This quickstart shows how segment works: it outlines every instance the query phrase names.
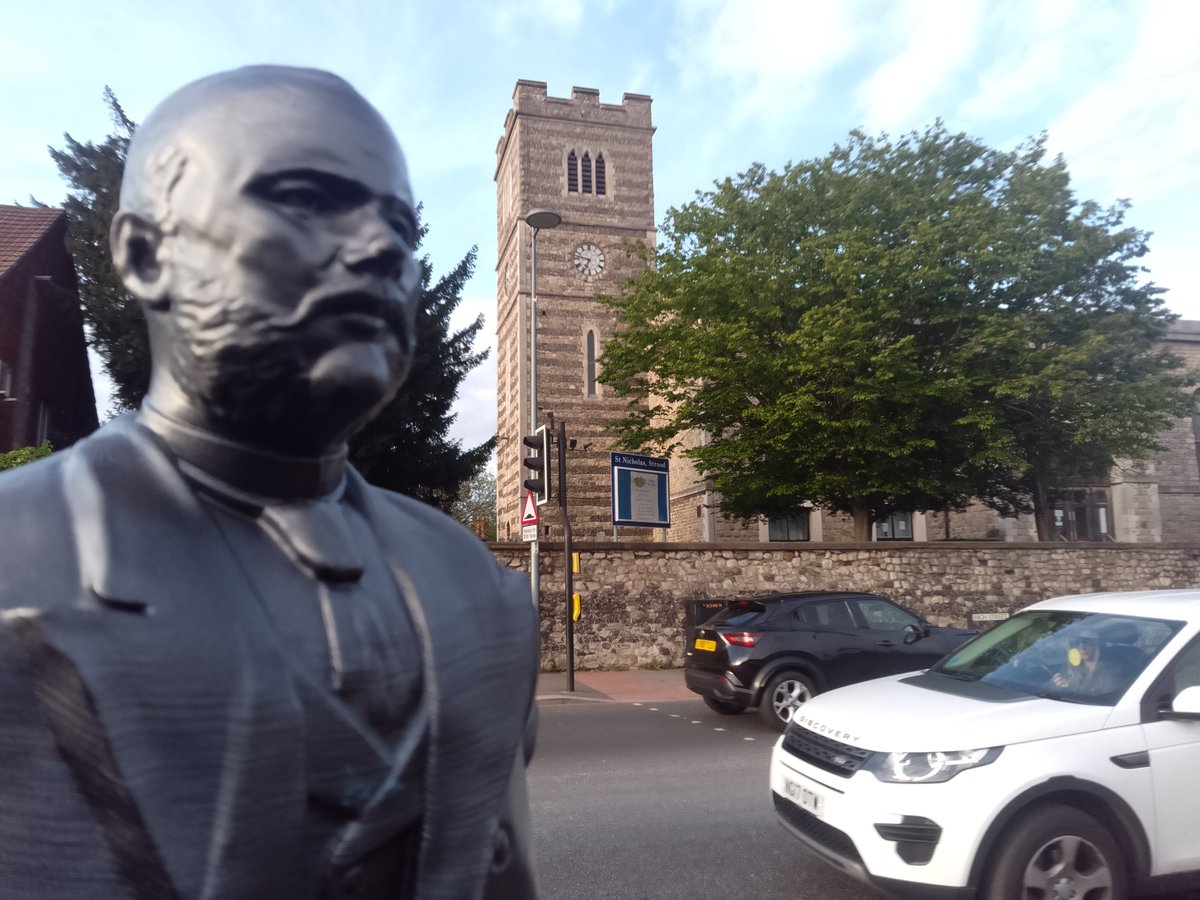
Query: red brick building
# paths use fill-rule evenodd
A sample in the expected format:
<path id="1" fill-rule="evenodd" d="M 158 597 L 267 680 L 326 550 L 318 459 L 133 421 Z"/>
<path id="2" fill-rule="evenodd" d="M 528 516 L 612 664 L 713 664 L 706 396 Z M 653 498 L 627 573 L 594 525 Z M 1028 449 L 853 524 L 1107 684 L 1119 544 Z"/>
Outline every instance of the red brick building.
<path id="1" fill-rule="evenodd" d="M 66 248 L 67 219 L 63 210 L 0 205 L 0 452 L 49 441 L 55 450 L 64 448 L 97 428 L 98 422 L 82 324 L 78 291 L 72 259 Z"/>

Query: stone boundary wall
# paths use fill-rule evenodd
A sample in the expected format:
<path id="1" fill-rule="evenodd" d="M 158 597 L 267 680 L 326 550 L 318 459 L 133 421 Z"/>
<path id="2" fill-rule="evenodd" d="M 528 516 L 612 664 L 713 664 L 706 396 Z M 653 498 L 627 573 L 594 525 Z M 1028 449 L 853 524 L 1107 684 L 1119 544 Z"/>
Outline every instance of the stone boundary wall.
<path id="1" fill-rule="evenodd" d="M 682 667 L 688 601 L 742 597 L 775 590 L 844 589 L 880 592 L 910 607 L 935 624 L 966 626 L 972 613 L 1010 613 L 1045 597 L 1097 591 L 1200 587 L 1200 544 L 1093 544 L 977 542 L 882 544 L 776 544 L 772 545 L 654 544 L 624 545 L 609 542 L 576 544 L 581 570 L 574 578 L 574 590 L 582 596 L 582 619 L 575 624 L 575 669 Z M 565 563 L 562 543 L 542 542 L 540 549 L 542 665 L 544 671 L 565 670 Z M 529 547 L 522 543 L 497 543 L 488 546 L 504 566 L 528 573 Z"/>

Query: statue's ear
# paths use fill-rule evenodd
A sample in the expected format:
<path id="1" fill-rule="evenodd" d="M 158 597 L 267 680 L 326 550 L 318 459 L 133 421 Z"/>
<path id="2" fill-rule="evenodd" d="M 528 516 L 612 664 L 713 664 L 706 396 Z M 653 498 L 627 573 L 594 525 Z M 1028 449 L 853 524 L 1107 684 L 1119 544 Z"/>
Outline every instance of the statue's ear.
<path id="1" fill-rule="evenodd" d="M 110 242 L 115 267 L 127 289 L 143 302 L 152 308 L 164 308 L 168 302 L 166 269 L 162 264 L 162 231 L 155 225 L 150 223 L 135 213 L 120 211 L 114 218 L 110 233 Z"/>

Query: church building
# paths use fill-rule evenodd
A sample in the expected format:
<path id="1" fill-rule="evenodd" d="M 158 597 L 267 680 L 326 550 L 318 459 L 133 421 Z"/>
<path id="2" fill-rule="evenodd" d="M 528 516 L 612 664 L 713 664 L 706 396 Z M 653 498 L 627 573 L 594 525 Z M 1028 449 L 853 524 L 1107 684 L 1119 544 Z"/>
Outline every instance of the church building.
<path id="1" fill-rule="evenodd" d="M 845 542 L 854 540 L 851 517 L 811 508 L 777 519 L 742 520 L 722 515 L 719 495 L 689 461 L 677 453 L 670 461 L 670 529 L 613 527 L 611 451 L 617 422 L 626 412 L 626 401 L 598 382 L 604 342 L 617 326 L 612 314 L 596 295 L 616 293 L 619 281 L 636 275 L 645 264 L 628 248 L 655 245 L 651 97 L 626 92 L 619 104 L 602 103 L 597 90 L 575 87 L 569 99 L 549 97 L 545 82 L 518 80 L 498 147 L 495 174 L 497 189 L 497 539 L 520 540 L 525 456 L 531 452 L 521 441 L 539 425 L 565 425 L 569 511 L 574 540 L 668 541 L 694 543 Z M 1143 465 L 1118 464 L 1103 483 L 1076 486 L 1054 510 L 1054 539 L 1063 541 L 1192 542 L 1200 531 L 1200 427 L 1193 416 L 1159 437 L 1164 450 Z M 1032 517 L 1002 518 L 980 503 L 961 513 L 899 512 L 874 525 L 872 541 L 1037 540 Z M 1165 343 L 1193 369 L 1200 368 L 1200 322 L 1179 321 L 1172 326 Z M 556 541 L 564 537 L 556 503 L 541 507 L 540 537 Z M 684 449 L 706 440 L 699 432 L 684 437 Z M 557 450 L 551 450 L 551 484 L 557 480 Z M 531 412 L 532 384 L 536 384 L 536 413 Z M 529 317 L 536 306 L 536 338 Z"/>
<path id="2" fill-rule="evenodd" d="M 597 381 L 598 361 L 605 341 L 614 329 L 613 316 L 595 295 L 615 292 L 617 283 L 636 274 L 644 264 L 627 250 L 629 242 L 655 246 L 651 97 L 626 92 L 619 104 L 601 103 L 598 90 L 575 87 L 570 99 L 548 97 L 545 82 L 518 81 L 498 146 L 496 163 L 498 246 L 497 281 L 497 466 L 498 540 L 518 540 L 525 448 L 521 437 L 531 434 L 531 294 L 536 295 L 536 425 L 565 425 L 569 505 L 574 538 L 581 540 L 611 539 L 610 458 L 614 422 L 622 417 L 627 403 Z M 542 507 L 542 536 L 551 540 L 563 537 L 555 503 Z M 534 211 L 554 213 L 533 222 L 561 220 L 556 226 L 535 228 L 527 220 Z M 642 529 L 621 529 L 620 540 L 649 539 Z"/>

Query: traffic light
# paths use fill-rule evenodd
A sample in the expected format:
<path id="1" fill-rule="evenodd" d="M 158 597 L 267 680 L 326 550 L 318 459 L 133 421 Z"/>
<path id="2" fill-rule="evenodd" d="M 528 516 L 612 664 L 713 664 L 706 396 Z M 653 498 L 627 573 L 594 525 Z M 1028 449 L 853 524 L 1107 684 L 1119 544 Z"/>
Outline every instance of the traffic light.
<path id="1" fill-rule="evenodd" d="M 530 471 L 523 482 L 524 487 L 533 492 L 538 505 L 544 505 L 549 499 L 548 477 L 549 453 L 549 434 L 546 426 L 540 426 L 533 435 L 523 436 L 522 441 L 524 446 L 531 449 L 533 453 L 523 459 L 523 466 Z"/>

